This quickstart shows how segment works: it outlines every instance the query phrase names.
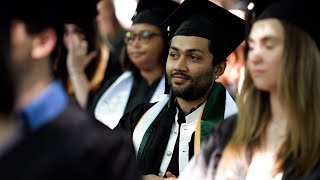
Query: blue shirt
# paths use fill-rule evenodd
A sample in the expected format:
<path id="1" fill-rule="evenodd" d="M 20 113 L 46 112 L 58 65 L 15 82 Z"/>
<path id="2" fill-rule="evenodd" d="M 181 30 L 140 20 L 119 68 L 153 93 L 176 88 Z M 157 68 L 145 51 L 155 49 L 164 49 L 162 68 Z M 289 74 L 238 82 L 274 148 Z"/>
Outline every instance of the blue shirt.
<path id="1" fill-rule="evenodd" d="M 68 97 L 60 81 L 56 80 L 51 83 L 46 90 L 34 99 L 20 111 L 18 115 L 20 119 L 22 119 L 27 126 L 33 131 L 38 129 L 40 128 L 52 120 L 57 116 L 64 110 L 68 103 Z"/>

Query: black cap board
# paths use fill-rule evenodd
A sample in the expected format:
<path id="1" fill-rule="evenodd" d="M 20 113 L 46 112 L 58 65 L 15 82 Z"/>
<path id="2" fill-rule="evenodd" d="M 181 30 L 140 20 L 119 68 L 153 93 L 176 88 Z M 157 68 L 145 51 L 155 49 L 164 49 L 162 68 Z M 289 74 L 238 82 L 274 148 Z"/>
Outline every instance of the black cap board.
<path id="1" fill-rule="evenodd" d="M 140 0 L 138 3 L 135 14 L 132 18 L 133 22 L 133 24 L 140 23 L 146 23 L 154 25 L 160 28 L 161 30 L 161 25 L 164 20 L 177 8 L 179 4 L 171 0 Z"/>
<path id="2" fill-rule="evenodd" d="M 299 27 L 310 35 L 314 39 L 317 44 L 318 48 L 320 48 L 320 22 L 319 24 L 320 15 L 313 3 L 309 0 L 300 1 L 296 0 L 284 0 L 277 2 L 273 3 L 266 8 L 258 17 L 257 20 L 265 19 L 270 18 L 276 18 L 290 23 Z"/>

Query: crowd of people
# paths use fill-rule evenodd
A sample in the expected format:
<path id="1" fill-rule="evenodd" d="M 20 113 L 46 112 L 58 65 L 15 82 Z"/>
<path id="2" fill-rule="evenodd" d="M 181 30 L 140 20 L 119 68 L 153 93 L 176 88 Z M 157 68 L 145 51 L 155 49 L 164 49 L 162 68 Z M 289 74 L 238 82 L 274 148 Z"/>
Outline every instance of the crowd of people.
<path id="1" fill-rule="evenodd" d="M 315 180 L 320 178 L 320 118 L 317 102 L 320 91 L 320 52 L 320 26 L 317 22 L 320 17 L 311 1 L 285 0 L 236 0 L 232 1 L 186 0 L 181 1 L 163 0 L 139 0 L 130 28 L 122 27 L 116 16 L 116 11 L 112 0 L 69 1 L 57 0 L 12 0 L 0 7 L 0 84 L 0 179 L 8 180 L 73 179 L 142 179 L 146 180 L 169 179 L 246 180 L 257 179 L 276 180 L 302 179 Z"/>

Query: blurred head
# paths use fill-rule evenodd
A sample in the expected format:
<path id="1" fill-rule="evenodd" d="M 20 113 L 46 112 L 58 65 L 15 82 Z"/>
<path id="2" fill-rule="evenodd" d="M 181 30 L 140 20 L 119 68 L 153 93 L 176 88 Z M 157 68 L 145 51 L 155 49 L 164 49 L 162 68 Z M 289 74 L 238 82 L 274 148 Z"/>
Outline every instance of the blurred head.
<path id="1" fill-rule="evenodd" d="M 168 35 L 166 32 L 166 27 L 162 26 L 162 22 L 165 21 L 169 14 L 173 12 L 178 5 L 179 4 L 170 0 L 140 0 L 137 6 L 135 14 L 132 19 L 133 23 L 132 27 L 129 29 L 125 35 L 126 51 L 127 59 L 125 59 L 125 68 L 133 70 L 150 70 L 155 69 L 164 68 L 165 60 L 167 55 L 168 45 Z M 128 58 L 130 59 L 128 62 Z"/>
<path id="2" fill-rule="evenodd" d="M 316 132 L 320 131 L 320 116 L 318 96 L 320 93 L 320 84 L 316 77 L 320 77 L 319 30 L 319 26 L 314 24 L 320 15 L 307 6 L 314 5 L 300 1 L 291 1 L 282 1 L 273 4 L 264 10 L 254 23 L 250 33 L 248 42 L 249 48 L 247 59 L 247 67 L 245 77 L 240 95 L 237 100 L 238 108 L 238 118 L 236 128 L 228 145 L 222 157 L 221 161 L 230 159 L 239 160 L 240 164 L 245 165 L 239 157 L 239 153 L 242 158 L 246 159 L 246 152 L 248 145 L 252 145 L 253 151 L 260 148 L 265 141 L 266 131 L 274 112 L 271 111 L 271 105 L 270 96 L 275 94 L 280 102 L 287 117 L 286 138 L 276 155 L 276 162 L 273 169 L 275 174 L 283 171 L 286 162 L 290 161 L 290 166 L 292 170 L 288 179 L 296 179 L 309 173 L 318 164 L 320 157 L 319 153 L 320 149 L 320 135 Z M 224 168 L 230 170 L 230 165 Z"/>
<path id="3" fill-rule="evenodd" d="M 34 68 L 36 68 L 36 64 L 38 64 L 44 60 L 48 61 L 47 63 L 49 64 L 50 57 L 55 53 L 52 53 L 56 50 L 58 38 L 57 32 L 53 26 L 47 26 L 43 27 L 21 20 L 17 19 L 12 22 L 11 29 L 11 53 L 13 65 L 13 71 L 17 77 L 25 77 L 26 75 L 30 75 L 34 72 Z"/>
<path id="4" fill-rule="evenodd" d="M 127 53 L 132 63 L 139 69 L 147 70 L 151 70 L 156 68 L 163 67 L 164 61 L 163 62 L 164 56 L 164 52 L 165 44 L 164 39 L 159 28 L 151 24 L 143 23 L 137 23 L 132 25 L 132 26 L 127 32 L 125 38 Z"/>
<path id="5" fill-rule="evenodd" d="M 250 78 L 252 78 L 254 85 L 258 90 L 270 92 L 276 92 L 277 88 L 277 82 L 279 79 L 280 72 L 284 58 L 285 36 L 284 28 L 282 24 L 279 20 L 275 19 L 265 19 L 256 22 L 253 26 L 250 33 L 248 41 L 249 50 L 248 51 L 248 57 L 247 66 L 250 74 Z"/>
<path id="6" fill-rule="evenodd" d="M 76 35 L 80 37 L 81 40 L 86 39 L 86 37 L 85 33 L 78 25 L 74 24 L 65 24 L 65 27 L 63 40 L 64 46 L 68 46 L 69 43 L 70 45 L 69 39 L 71 35 Z"/>
<path id="7" fill-rule="evenodd" d="M 97 9 L 98 13 L 96 17 L 96 20 L 98 28 L 99 34 L 104 38 L 106 38 L 114 35 L 115 31 L 115 27 L 118 23 L 118 21 L 116 17 L 114 5 L 112 1 L 113 0 L 100 0 L 97 4 Z"/>
<path id="8" fill-rule="evenodd" d="M 71 36 L 77 36 L 82 40 L 86 40 L 86 41 L 88 44 L 88 51 L 91 51 L 95 49 L 95 44 L 94 31 L 93 26 L 88 27 L 84 27 L 78 24 L 75 24 L 69 23 L 64 25 L 64 31 L 63 42 L 65 47 L 67 47 L 69 43 L 69 39 L 73 37 Z"/>
<path id="9" fill-rule="evenodd" d="M 43 72 L 47 70 L 50 74 L 53 68 L 49 66 L 59 57 L 59 49 L 62 41 L 63 33 L 63 21 L 68 18 L 69 8 L 71 4 L 74 6 L 74 2 L 69 4 L 58 0 L 57 1 L 49 0 L 42 1 L 34 0 L 27 1 L 17 0 L 13 0 L 15 4 L 20 4 L 19 8 L 16 7 L 12 7 L 13 18 L 11 27 L 12 55 L 12 60 L 14 63 L 14 71 L 17 76 L 23 78 L 28 75 L 32 75 L 41 70 Z M 35 67 L 38 66 L 43 66 L 43 68 Z M 67 6 L 62 6 L 63 3 Z"/>

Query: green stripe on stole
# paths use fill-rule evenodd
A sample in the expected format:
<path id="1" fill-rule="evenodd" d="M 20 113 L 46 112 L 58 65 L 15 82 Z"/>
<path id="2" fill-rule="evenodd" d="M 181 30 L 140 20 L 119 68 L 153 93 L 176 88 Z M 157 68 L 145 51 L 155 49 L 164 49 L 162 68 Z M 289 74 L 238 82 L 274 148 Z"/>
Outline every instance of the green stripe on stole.
<path id="1" fill-rule="evenodd" d="M 202 143 L 210 133 L 215 126 L 222 120 L 224 119 L 225 106 L 226 96 L 226 90 L 224 86 L 220 83 L 219 82 L 215 82 L 211 90 L 205 106 L 203 114 L 201 118 L 201 137 L 200 141 L 202 145 Z"/>
<path id="2" fill-rule="evenodd" d="M 142 141 L 139 148 L 138 152 L 137 159 L 141 158 L 144 151 L 145 146 L 149 138 L 151 131 L 152 125 L 150 125 L 147 130 L 142 139 Z"/>
<path id="3" fill-rule="evenodd" d="M 219 82 L 215 82 L 211 90 L 205 106 L 204 111 L 201 118 L 201 137 L 200 141 L 201 143 L 204 141 L 215 125 L 224 119 L 224 115 L 226 96 L 226 90 L 224 86 L 220 83 Z M 150 126 L 144 135 L 138 151 L 138 156 L 136 157 L 140 158 L 143 154 L 145 145 L 149 138 L 151 131 L 151 127 L 153 126 Z"/>

